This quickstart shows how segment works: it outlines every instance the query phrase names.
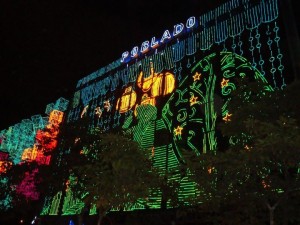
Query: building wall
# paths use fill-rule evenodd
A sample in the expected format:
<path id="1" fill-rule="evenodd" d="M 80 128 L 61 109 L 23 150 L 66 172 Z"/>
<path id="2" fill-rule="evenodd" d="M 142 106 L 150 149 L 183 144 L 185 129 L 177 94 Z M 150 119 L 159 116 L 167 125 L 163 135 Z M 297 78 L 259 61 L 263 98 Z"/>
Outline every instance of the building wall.
<path id="1" fill-rule="evenodd" d="M 283 88 L 286 84 L 286 77 L 284 71 L 284 60 L 281 47 L 280 11 L 277 0 L 230 0 L 215 9 L 197 17 L 192 17 L 180 25 L 174 25 L 174 30 L 166 30 L 161 37 L 152 39 L 139 45 L 117 60 L 78 81 L 75 91 L 67 110 L 64 103 L 65 118 L 64 123 L 69 123 L 79 120 L 84 117 L 91 117 L 90 127 L 99 127 L 105 131 L 121 128 L 132 136 L 152 156 L 155 167 L 160 168 L 163 173 L 173 173 L 168 179 L 180 181 L 179 199 L 184 203 L 188 198 L 199 194 L 194 185 L 181 171 L 180 167 L 184 160 L 184 151 L 192 151 L 199 155 L 224 148 L 226 144 L 216 127 L 217 123 L 228 122 L 233 113 L 228 110 L 232 91 L 236 89 L 236 77 L 247 77 L 251 80 L 260 80 L 264 82 L 266 89 Z M 47 198 L 41 215 L 69 215 L 76 214 L 82 210 L 83 203 L 74 197 L 69 190 L 66 194 L 61 192 Z M 13 130 L 18 130 L 20 125 L 16 125 L 0 133 L 4 137 L 12 139 L 1 139 L 0 150 L 7 148 L 14 163 L 19 163 L 23 156 L 31 158 L 33 145 L 36 132 L 29 132 L 26 138 L 30 133 L 30 141 L 23 146 L 13 141 Z M 160 208 L 161 194 L 157 192 L 150 196 L 151 201 L 150 208 Z M 144 208 L 143 202 L 138 202 L 125 210 L 140 209 Z M 38 125 L 46 120 L 39 116 L 31 118 Z M 177 35 L 173 35 L 180 30 L 180 26 L 184 26 L 184 31 Z M 148 48 L 146 43 L 154 45 Z M 91 214 L 96 213 L 93 207 Z M 191 25 L 194 18 L 196 23 Z"/>
<path id="2" fill-rule="evenodd" d="M 17 166 L 27 163 L 36 163 L 38 166 L 35 166 L 27 171 L 23 171 L 23 179 L 19 184 L 15 184 L 15 189 L 16 193 L 21 195 L 28 200 L 40 200 L 40 194 L 36 189 L 36 177 L 39 172 L 39 166 L 43 165 L 50 165 L 50 163 L 55 163 L 52 158 L 52 154 L 58 143 L 57 139 L 61 124 L 63 120 L 64 112 L 67 108 L 68 104 L 68 99 L 60 98 L 54 103 L 48 104 L 45 112 L 46 116 L 38 115 L 34 115 L 29 119 L 23 119 L 21 122 L 11 126 L 8 129 L 0 131 L 0 182 L 3 187 L 7 184 L 8 180 L 5 176 L 5 174 L 10 167 Z M 6 199 L 0 200 L 0 205 L 1 209 L 7 209 L 12 207 L 12 198 L 8 191 Z"/>
<path id="3" fill-rule="evenodd" d="M 188 198 L 199 194 L 194 185 L 180 170 L 180 165 L 184 162 L 183 151 L 192 151 L 199 155 L 224 148 L 220 133 L 216 128 L 216 124 L 229 121 L 233 112 L 227 111 L 230 100 L 231 92 L 236 89 L 236 77 L 247 77 L 251 80 L 260 80 L 264 82 L 266 89 L 283 88 L 286 84 L 284 75 L 283 56 L 280 46 L 279 10 L 277 0 L 258 1 L 238 0 L 231 0 L 212 11 L 195 18 L 197 25 L 187 29 L 189 20 L 184 24 L 186 32 L 176 37 L 171 34 L 175 31 L 165 31 L 160 39 L 154 38 L 159 43 L 145 53 L 141 52 L 145 43 L 135 48 L 124 57 L 79 80 L 67 116 L 66 124 L 78 120 L 84 117 L 90 117 L 92 121 L 90 127 L 99 127 L 105 131 L 121 128 L 132 135 L 135 140 L 140 143 L 153 158 L 154 166 L 164 172 L 173 173 L 168 179 L 180 181 L 179 199 L 184 203 Z M 68 193 L 63 201 L 62 215 L 74 214 L 83 206 Z M 155 193 L 151 198 L 150 208 L 160 208 L 161 193 Z M 143 204 L 137 204 L 130 206 L 127 210 L 144 208 Z"/>

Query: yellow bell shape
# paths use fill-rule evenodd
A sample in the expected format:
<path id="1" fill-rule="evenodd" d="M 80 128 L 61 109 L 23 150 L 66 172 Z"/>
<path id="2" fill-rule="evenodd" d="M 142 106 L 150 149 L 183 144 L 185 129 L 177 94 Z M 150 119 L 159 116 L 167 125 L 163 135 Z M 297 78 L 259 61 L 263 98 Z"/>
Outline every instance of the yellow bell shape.
<path id="1" fill-rule="evenodd" d="M 133 88 L 130 86 L 131 87 L 127 87 L 122 95 L 117 101 L 116 106 L 116 111 L 117 109 L 120 113 L 124 113 L 130 110 L 136 103 L 137 96 L 135 91 L 131 89 Z"/>

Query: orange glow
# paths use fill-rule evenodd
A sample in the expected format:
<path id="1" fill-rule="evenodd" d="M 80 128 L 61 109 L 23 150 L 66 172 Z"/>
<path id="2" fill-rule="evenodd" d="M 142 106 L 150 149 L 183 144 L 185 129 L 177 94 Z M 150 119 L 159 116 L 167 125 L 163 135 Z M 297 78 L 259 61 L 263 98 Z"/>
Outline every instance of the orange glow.
<path id="1" fill-rule="evenodd" d="M 56 140 L 59 132 L 59 126 L 62 122 L 64 113 L 60 111 L 56 110 L 53 110 L 50 114 L 49 119 L 49 123 L 44 130 L 38 130 L 35 137 L 36 139 L 36 144 L 34 144 L 33 148 L 29 148 L 25 149 L 22 155 L 21 159 L 27 161 L 35 161 L 39 164 L 44 164 L 49 165 L 50 163 L 51 155 L 46 155 L 43 153 L 48 153 L 52 151 L 56 148 L 58 141 Z"/>
<path id="2" fill-rule="evenodd" d="M 211 174 L 214 168 L 215 167 L 209 167 L 208 169 L 208 173 Z"/>
<path id="3" fill-rule="evenodd" d="M 120 113 L 124 113 L 131 109 L 136 103 L 137 96 L 135 91 L 133 90 L 131 86 L 127 87 L 121 97 L 121 98 L 118 99 L 116 105 L 116 110 L 119 110 Z"/>
<path id="4" fill-rule="evenodd" d="M 154 157 L 155 155 L 155 147 L 153 145 L 151 152 L 152 153 L 151 156 Z"/>
<path id="5" fill-rule="evenodd" d="M 46 156 L 42 153 L 44 152 L 38 151 L 37 154 L 35 161 L 40 165 L 48 165 L 50 164 L 51 156 L 52 155 L 48 155 Z"/>
<path id="6" fill-rule="evenodd" d="M 225 88 L 223 87 L 228 86 L 229 79 L 228 81 L 228 79 L 224 79 L 224 77 L 221 83 L 221 88 Z"/>
<path id="7" fill-rule="evenodd" d="M 157 78 L 153 83 L 153 85 L 151 91 L 152 96 L 155 97 L 172 93 L 175 88 L 175 78 L 173 74 L 169 72 L 164 72 L 166 73 L 162 73 L 158 74 Z"/>
<path id="8" fill-rule="evenodd" d="M 176 135 L 181 135 L 182 133 L 183 128 L 179 126 L 176 126 L 178 127 L 174 129 L 175 135 L 178 136 Z"/>
<path id="9" fill-rule="evenodd" d="M 226 123 L 227 122 L 231 121 L 231 116 L 233 115 L 228 113 L 224 116 L 226 117 L 223 117 L 223 119 Z"/>
<path id="10" fill-rule="evenodd" d="M 155 106 L 156 106 L 156 97 L 163 96 L 169 94 L 173 92 L 175 88 L 175 81 L 176 81 L 174 76 L 171 72 L 155 73 L 152 62 L 150 62 L 150 74 L 148 77 L 144 77 L 144 73 L 145 72 L 141 71 L 137 79 L 136 83 L 137 87 L 141 89 L 144 93 L 140 102 L 136 102 L 137 100 L 137 93 L 133 90 L 131 86 L 125 89 L 124 93 L 122 95 L 117 101 L 116 105 L 116 109 L 121 113 L 125 113 L 131 109 L 135 106 L 135 110 L 138 105 L 145 105 L 149 104 Z M 135 114 L 136 116 L 136 111 Z"/>
<path id="11" fill-rule="evenodd" d="M 49 122 L 50 124 L 58 126 L 62 121 L 63 119 L 63 115 L 64 113 L 60 111 L 56 110 L 53 110 L 50 114 L 49 118 Z"/>
<path id="12" fill-rule="evenodd" d="M 36 159 L 38 153 L 38 149 L 36 145 L 34 145 L 33 148 L 28 148 L 24 150 L 21 158 L 24 161 L 31 161 Z"/>
<path id="13" fill-rule="evenodd" d="M 154 71 L 153 64 L 154 63 L 150 62 L 150 74 L 148 77 L 144 77 L 144 75 L 143 71 L 141 71 L 137 79 L 137 86 L 142 89 L 143 92 L 147 92 L 151 89 L 151 97 L 156 97 L 164 95 L 166 95 L 173 92 L 175 88 L 175 78 L 173 74 L 169 72 L 159 73 L 155 73 Z"/>
<path id="14" fill-rule="evenodd" d="M 31 160 L 32 150 L 32 148 L 28 148 L 24 150 L 22 155 L 21 158 L 23 161 Z"/>
<path id="15" fill-rule="evenodd" d="M 5 173 L 10 166 L 11 168 L 12 162 L 6 161 L 5 161 L 0 161 L 0 174 L 3 173 Z"/>
<path id="16" fill-rule="evenodd" d="M 46 152 L 48 151 L 52 151 L 57 145 L 57 141 L 56 139 L 58 132 L 57 130 L 52 129 L 48 131 L 43 131 L 39 130 L 36 135 L 36 139 L 38 144 L 38 148 L 41 149 Z"/>
<path id="17" fill-rule="evenodd" d="M 143 71 L 139 74 L 137 81 L 137 86 L 141 89 L 142 89 L 143 92 L 146 92 L 150 90 L 153 84 L 153 83 L 157 78 L 157 76 L 152 75 L 146 78 L 144 78 Z"/>
<path id="18" fill-rule="evenodd" d="M 201 73 L 196 72 L 194 76 L 193 75 L 194 82 L 198 80 L 200 80 L 201 76 Z"/>
<path id="19" fill-rule="evenodd" d="M 146 93 L 142 96 L 141 105 L 145 105 L 149 104 L 154 106 L 156 105 L 156 101 L 154 97 L 149 97 L 148 94 L 147 95 Z"/>
<path id="20" fill-rule="evenodd" d="M 198 100 L 198 97 L 192 96 L 190 99 L 190 106 L 194 106 L 193 105 L 198 103 L 197 98 Z"/>

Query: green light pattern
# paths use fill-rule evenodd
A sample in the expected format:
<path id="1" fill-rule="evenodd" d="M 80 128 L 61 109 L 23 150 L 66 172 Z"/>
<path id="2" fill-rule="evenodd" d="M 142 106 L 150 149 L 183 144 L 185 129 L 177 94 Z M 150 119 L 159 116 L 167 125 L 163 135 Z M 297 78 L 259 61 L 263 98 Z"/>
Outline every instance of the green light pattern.
<path id="1" fill-rule="evenodd" d="M 208 149 L 210 151 L 215 151 L 216 149 L 215 125 L 217 116 L 214 107 L 215 107 L 214 102 L 215 91 L 216 79 L 216 75 L 212 64 L 210 61 L 217 55 L 215 54 L 211 54 L 199 62 L 196 66 L 192 68 L 192 75 L 196 70 L 200 70 L 203 71 L 205 91 L 204 99 L 203 103 L 204 103 L 205 126 L 205 130 L 204 137 L 206 140 L 203 142 L 208 143 L 209 148 Z M 207 145 L 206 148 L 207 149 Z"/>
<path id="2" fill-rule="evenodd" d="M 196 183 L 190 180 L 186 177 L 184 177 L 184 178 L 180 180 L 180 187 L 178 197 L 179 195 L 179 201 L 186 205 L 188 205 L 190 204 L 188 200 L 191 199 L 195 199 L 198 195 L 199 197 L 200 193 L 197 189 L 197 187 Z M 189 172 L 188 170 L 187 172 Z"/>
<path id="3" fill-rule="evenodd" d="M 179 200 L 187 204 L 187 199 L 200 194 L 193 182 L 180 173 L 180 167 L 184 162 L 183 151 L 192 151 L 199 155 L 209 152 L 215 152 L 218 146 L 218 138 L 215 124 L 235 112 L 229 112 L 228 108 L 232 91 L 237 88 L 233 78 L 240 77 L 248 77 L 265 82 L 265 91 L 270 91 L 274 88 L 285 86 L 285 80 L 283 76 L 282 54 L 280 50 L 279 28 L 275 20 L 278 16 L 277 0 L 259 1 L 255 5 L 246 1 L 231 1 L 199 17 L 200 24 L 214 23 L 210 26 L 195 31 L 189 36 L 158 50 L 153 54 L 140 59 L 130 65 L 123 65 L 117 60 L 78 81 L 71 107 L 67 115 L 67 123 L 79 119 L 84 108 L 89 105 L 86 115 L 93 121 L 89 128 L 99 127 L 104 131 L 121 127 L 128 133 L 148 152 L 153 155 L 153 162 L 155 167 L 160 169 L 162 175 L 170 173 L 169 181 L 180 181 Z M 20 158 L 24 149 L 32 146 L 36 130 L 44 128 L 48 122 L 47 118 L 36 115 L 29 120 L 25 120 L 0 132 L 6 138 L 0 145 L 0 150 L 6 150 L 15 164 L 20 162 Z M 150 74 L 150 60 L 153 64 L 154 70 L 158 73 L 169 71 L 175 75 L 177 84 L 173 93 L 163 96 L 158 96 L 155 104 L 141 104 L 142 93 L 138 91 L 136 83 L 140 70 L 146 74 Z M 69 189 L 63 198 L 61 192 L 45 201 L 43 215 L 57 215 L 62 207 L 62 215 L 71 215 L 79 213 L 84 205 L 81 201 L 72 197 L 72 193 Z M 125 113 L 121 113 L 115 110 L 120 85 L 123 88 L 130 86 L 137 92 L 137 103 L 131 110 Z M 134 204 L 126 206 L 124 210 L 144 209 L 146 204 L 151 208 L 160 208 L 161 194 L 160 190 L 153 190 L 147 201 L 141 200 Z M 68 101 L 61 98 L 57 102 L 48 104 L 45 112 L 48 116 L 53 109 L 61 109 L 66 110 Z M 99 106 L 102 112 L 101 118 L 95 118 L 94 110 Z M 107 111 L 103 108 L 106 100 L 110 101 L 112 111 Z M 229 143 L 233 144 L 241 140 L 231 138 Z M 90 214 L 96 214 L 96 207 L 91 207 Z M 216 19 L 225 15 L 230 15 L 223 21 Z"/>
<path id="4" fill-rule="evenodd" d="M 154 130 L 155 122 L 157 111 L 156 107 L 151 105 L 141 105 L 136 108 L 137 113 L 137 125 L 132 128 L 133 134 L 133 138 L 142 145 L 142 147 L 146 148 L 150 148 L 153 146 L 154 136 Z M 127 119 L 132 121 L 133 114 Z"/>
<path id="5" fill-rule="evenodd" d="M 79 214 L 82 210 L 84 206 L 84 204 L 81 200 L 74 198 L 73 194 L 71 190 L 67 190 L 66 193 L 65 197 L 63 201 L 62 215 L 72 215 Z"/>
<path id="6" fill-rule="evenodd" d="M 43 215 L 59 215 L 59 209 L 62 196 L 62 192 L 60 190 L 53 198 L 47 197 L 45 198 L 44 205 L 40 214 Z"/>
<path id="7" fill-rule="evenodd" d="M 50 206 L 51 204 L 51 200 L 52 198 L 48 196 L 49 197 L 45 197 L 44 204 L 41 211 L 40 215 L 49 215 Z"/>
<path id="8" fill-rule="evenodd" d="M 147 207 L 148 206 L 150 207 L 148 208 L 155 209 L 159 209 L 161 205 L 161 191 L 157 189 L 158 190 L 151 190 L 151 193 L 148 199 Z M 132 210 L 131 208 L 130 210 Z"/>
<path id="9" fill-rule="evenodd" d="M 166 170 L 167 162 L 167 153 L 166 155 L 167 150 L 167 146 L 160 146 L 155 148 L 155 154 L 153 158 L 153 163 L 154 167 L 159 168 L 161 172 Z"/>
<path id="10" fill-rule="evenodd" d="M 90 207 L 89 215 L 96 215 L 97 213 L 97 209 L 96 205 L 92 205 L 91 209 Z"/>
<path id="11" fill-rule="evenodd" d="M 49 215 L 58 215 L 59 211 L 59 208 L 60 204 L 59 206 L 62 196 L 62 192 L 58 192 L 54 197 L 51 203 L 49 211 Z"/>

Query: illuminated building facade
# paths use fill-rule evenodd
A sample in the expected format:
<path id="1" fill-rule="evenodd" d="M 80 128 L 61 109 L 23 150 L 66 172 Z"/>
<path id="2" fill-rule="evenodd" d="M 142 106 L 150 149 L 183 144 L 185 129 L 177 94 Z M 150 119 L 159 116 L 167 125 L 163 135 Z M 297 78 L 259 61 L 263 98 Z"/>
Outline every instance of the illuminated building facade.
<path id="1" fill-rule="evenodd" d="M 185 202 L 188 198 L 198 194 L 192 181 L 180 173 L 180 166 L 183 162 L 182 150 L 192 151 L 199 155 L 212 151 L 216 151 L 220 144 L 220 135 L 216 127 L 216 123 L 230 121 L 230 117 L 234 112 L 227 111 L 230 100 L 231 92 L 236 89 L 236 77 L 248 77 L 253 80 L 260 80 L 264 82 L 266 89 L 282 88 L 286 85 L 281 44 L 278 0 L 230 0 L 215 9 L 197 17 L 192 16 L 183 23 L 176 24 L 172 30 L 166 30 L 160 38 L 153 37 L 121 55 L 119 59 L 78 81 L 73 99 L 71 99 L 67 110 L 54 111 L 48 123 L 60 124 L 62 116 L 61 112 L 66 111 L 63 123 L 70 123 L 79 120 L 84 117 L 91 117 L 90 128 L 99 127 L 105 131 L 121 128 L 132 135 L 135 140 L 152 155 L 154 166 L 165 172 L 174 171 L 168 179 L 180 181 L 179 195 L 180 201 Z M 50 146 L 43 146 L 50 151 L 57 144 L 55 140 L 57 133 L 54 128 L 53 133 L 47 134 L 36 131 L 27 133 L 24 138 L 31 137 L 30 141 L 25 141 L 21 148 L 14 148 L 14 130 L 20 130 L 23 125 L 19 125 L 1 133 L 8 139 L 0 145 L 5 144 L 14 163 L 19 163 L 21 159 L 26 160 L 37 160 L 42 163 L 50 163 L 48 159 L 38 155 L 37 148 L 33 141 L 35 136 L 38 142 L 42 143 L 42 136 L 53 135 L 53 142 Z M 70 215 L 79 213 L 84 204 L 72 196 L 71 189 L 65 193 L 61 192 L 46 199 L 42 215 Z M 155 193 L 148 208 L 160 208 L 161 200 L 160 193 Z M 139 202 L 125 210 L 141 209 L 145 208 L 144 204 Z M 39 123 L 43 127 L 47 126 L 44 119 L 39 117 Z M 95 213 L 95 209 L 91 209 L 91 214 Z"/>
<path id="2" fill-rule="evenodd" d="M 46 116 L 39 115 L 35 115 L 28 119 L 24 119 L 19 123 L 9 127 L 8 129 L 0 131 L 0 151 L 0 182 L 6 182 L 5 179 L 2 179 L 1 174 L 5 174 L 8 167 L 25 163 L 30 163 L 35 162 L 39 165 L 48 165 L 53 162 L 51 160 L 52 155 L 51 153 L 57 145 L 57 136 L 59 132 L 59 127 L 63 120 L 64 112 L 67 108 L 69 101 L 63 98 L 59 98 L 55 103 L 48 104 L 45 112 Z M 22 195 L 29 200 L 39 200 L 39 193 L 36 189 L 35 184 L 35 178 L 38 172 L 38 167 L 30 171 L 25 172 L 23 181 L 15 187 L 17 193 Z M 2 205 L 10 205 L 10 196 L 8 196 L 4 203 L 0 203 Z"/>

